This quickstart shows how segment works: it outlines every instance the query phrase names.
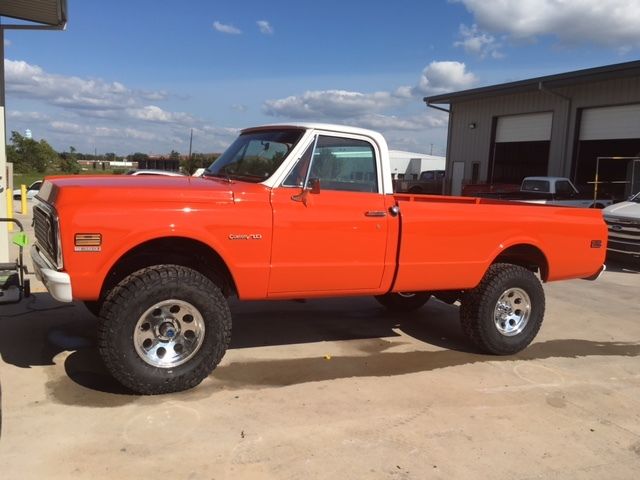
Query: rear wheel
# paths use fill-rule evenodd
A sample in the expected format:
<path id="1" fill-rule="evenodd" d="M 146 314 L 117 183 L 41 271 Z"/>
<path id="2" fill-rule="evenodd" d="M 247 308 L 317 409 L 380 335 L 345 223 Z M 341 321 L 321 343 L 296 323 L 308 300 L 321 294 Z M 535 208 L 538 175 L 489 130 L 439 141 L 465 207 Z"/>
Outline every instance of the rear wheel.
<path id="1" fill-rule="evenodd" d="M 100 312 L 98 334 L 98 342 L 101 355 L 110 373 L 121 383 L 133 391 L 143 394 L 159 394 L 185 390 L 196 386 L 213 371 L 223 356 L 230 340 L 231 328 L 231 315 L 226 301 L 219 288 L 210 280 L 192 269 L 174 265 L 161 265 L 143 269 L 132 274 L 119 283 L 108 295 Z"/>
<path id="2" fill-rule="evenodd" d="M 389 310 L 397 312 L 407 312 L 415 310 L 423 306 L 431 297 L 431 292 L 399 292 L 397 293 L 389 293 L 384 295 L 376 296 L 375 299 Z"/>
<path id="3" fill-rule="evenodd" d="M 538 278 L 530 271 L 523 267 L 510 264 L 496 264 L 491 266 L 480 284 L 474 289 L 466 293 L 462 303 L 460 314 L 463 331 L 475 344 L 483 352 L 500 355 L 516 354 L 530 344 L 540 329 L 543 319 L 545 307 L 544 291 Z"/>

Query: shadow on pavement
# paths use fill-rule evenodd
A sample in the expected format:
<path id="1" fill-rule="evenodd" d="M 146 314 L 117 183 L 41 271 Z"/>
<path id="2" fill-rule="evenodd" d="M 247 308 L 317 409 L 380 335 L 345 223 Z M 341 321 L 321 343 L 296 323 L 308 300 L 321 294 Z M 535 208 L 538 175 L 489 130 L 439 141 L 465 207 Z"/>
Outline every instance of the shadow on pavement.
<path id="1" fill-rule="evenodd" d="M 576 358 L 592 356 L 640 356 L 640 344 L 581 340 L 553 340 L 534 344 L 518 355 L 505 357 L 488 356 L 476 354 L 460 330 L 457 307 L 433 300 L 417 312 L 404 315 L 389 314 L 370 298 L 316 300 L 303 304 L 292 302 L 231 302 L 234 319 L 231 349 L 346 340 L 357 340 L 340 349 L 353 348 L 353 354 L 300 358 L 236 362 L 218 367 L 211 376 L 215 381 L 180 395 L 185 399 L 207 397 L 222 389 L 278 387 L 318 381 L 355 377 L 400 375 L 489 361 L 531 360 L 553 358 Z M 139 398 L 119 385 L 107 372 L 98 355 L 95 334 L 96 320 L 83 306 L 58 304 L 45 294 L 37 294 L 24 304 L 0 312 L 0 353 L 5 362 L 24 368 L 41 365 L 51 365 L 55 356 L 64 351 L 73 351 L 65 358 L 64 366 L 67 376 L 53 378 L 47 385 L 50 396 L 57 402 L 66 404 L 110 407 L 134 401 Z M 435 351 L 388 351 L 392 348 L 403 347 L 410 342 L 384 340 L 401 337 L 399 332 L 425 343 L 446 349 Z"/>
<path id="2" fill-rule="evenodd" d="M 4 362 L 23 368 L 53 364 L 53 357 L 64 351 L 85 348 L 95 345 L 96 321 L 83 306 L 76 304 L 68 304 L 56 302 L 46 293 L 34 293 L 19 304 L 0 306 L 0 354 Z"/>
<path id="3" fill-rule="evenodd" d="M 226 388 L 252 388 L 268 386 L 286 386 L 315 381 L 321 381 L 352 377 L 388 376 L 430 371 L 487 361 L 495 362 L 521 360 L 535 360 L 553 358 L 576 358 L 592 356 L 620 356 L 635 357 L 640 356 L 640 345 L 632 343 L 610 342 L 601 342 L 585 340 L 552 340 L 533 344 L 520 354 L 512 356 L 494 356 L 465 353 L 453 350 L 396 352 L 380 352 L 366 356 L 350 356 L 332 357 L 330 361 L 323 358 L 314 358 L 256 361 L 230 364 L 217 369 L 212 375 L 224 384 Z"/>

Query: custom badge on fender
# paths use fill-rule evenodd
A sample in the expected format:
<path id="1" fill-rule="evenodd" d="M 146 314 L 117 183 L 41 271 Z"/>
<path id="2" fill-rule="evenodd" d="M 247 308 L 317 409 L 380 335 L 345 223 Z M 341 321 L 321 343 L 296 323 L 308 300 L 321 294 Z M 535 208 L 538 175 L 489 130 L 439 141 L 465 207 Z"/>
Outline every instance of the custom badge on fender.
<path id="1" fill-rule="evenodd" d="M 74 251 L 79 252 L 100 252 L 102 239 L 101 234 L 97 233 L 80 233 L 74 235 Z"/>
<path id="2" fill-rule="evenodd" d="M 260 240 L 262 239 L 262 235 L 260 234 L 230 234 L 228 238 L 231 240 Z"/>

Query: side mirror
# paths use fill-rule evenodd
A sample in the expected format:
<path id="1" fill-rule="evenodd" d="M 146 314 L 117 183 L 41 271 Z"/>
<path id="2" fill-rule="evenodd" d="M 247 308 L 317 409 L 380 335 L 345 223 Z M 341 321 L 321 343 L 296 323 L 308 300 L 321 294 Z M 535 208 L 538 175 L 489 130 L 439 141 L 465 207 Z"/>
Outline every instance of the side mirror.
<path id="1" fill-rule="evenodd" d="M 300 193 L 292 196 L 291 199 L 297 202 L 302 202 L 306 207 L 309 202 L 309 194 L 320 194 L 320 180 L 317 178 L 310 178 L 307 183 L 307 187 L 302 189 Z"/>
<path id="2" fill-rule="evenodd" d="M 311 178 L 308 180 L 307 189 L 308 191 L 313 194 L 319 194 L 320 192 L 320 179 L 318 178 Z"/>

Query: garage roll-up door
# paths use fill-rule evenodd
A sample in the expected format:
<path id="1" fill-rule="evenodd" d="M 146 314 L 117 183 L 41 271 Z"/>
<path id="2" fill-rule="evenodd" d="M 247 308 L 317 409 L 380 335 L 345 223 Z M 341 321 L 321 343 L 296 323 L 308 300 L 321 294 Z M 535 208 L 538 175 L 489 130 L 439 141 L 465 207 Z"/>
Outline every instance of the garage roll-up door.
<path id="1" fill-rule="evenodd" d="M 552 112 L 544 112 L 544 113 L 504 116 L 498 118 L 496 132 L 496 137 L 495 142 L 499 143 L 514 142 L 547 141 L 551 139 Z"/>
<path id="2" fill-rule="evenodd" d="M 640 104 L 620 106 L 584 109 L 582 113 L 580 132 L 580 140 L 630 139 L 635 139 L 640 138 Z"/>

